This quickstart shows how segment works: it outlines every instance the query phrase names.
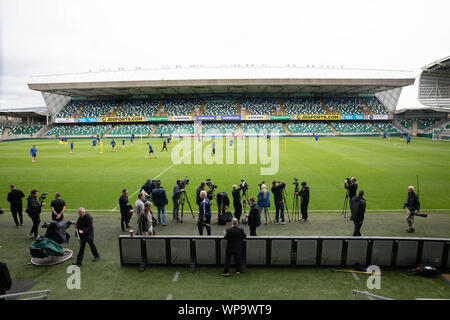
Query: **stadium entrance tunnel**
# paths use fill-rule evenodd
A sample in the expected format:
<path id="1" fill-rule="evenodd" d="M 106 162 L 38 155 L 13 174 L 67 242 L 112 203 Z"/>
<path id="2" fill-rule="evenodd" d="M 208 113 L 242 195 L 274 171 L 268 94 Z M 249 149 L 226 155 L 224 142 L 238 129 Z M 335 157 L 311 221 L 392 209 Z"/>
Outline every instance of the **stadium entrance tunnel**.
<path id="1" fill-rule="evenodd" d="M 376 265 L 380 267 L 397 267 L 406 268 L 414 267 L 421 263 L 431 265 L 439 269 L 444 269 L 450 267 L 450 238 L 380 237 L 299 236 L 295 237 L 281 236 L 259 236 L 246 238 L 243 243 L 242 254 L 242 272 L 245 272 L 246 266 L 350 266 L 363 266 Z M 139 236 L 119 235 L 119 241 L 120 257 L 121 265 L 140 265 L 140 271 L 144 271 L 147 265 L 184 265 L 189 266 L 192 273 L 197 265 L 223 266 L 225 259 L 226 240 L 219 236 Z"/>

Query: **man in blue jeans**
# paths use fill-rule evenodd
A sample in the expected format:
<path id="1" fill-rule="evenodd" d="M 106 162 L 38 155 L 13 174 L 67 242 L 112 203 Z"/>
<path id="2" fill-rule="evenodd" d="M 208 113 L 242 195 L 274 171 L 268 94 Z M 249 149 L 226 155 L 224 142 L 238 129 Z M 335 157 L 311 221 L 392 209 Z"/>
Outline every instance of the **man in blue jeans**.
<path id="1" fill-rule="evenodd" d="M 158 211 L 158 224 L 165 226 L 166 226 L 165 215 L 165 205 L 169 204 L 168 203 L 168 200 L 167 195 L 165 189 L 161 186 L 161 182 L 159 180 L 156 184 L 156 188 L 152 191 L 152 196 L 153 204 L 157 207 Z M 162 215 L 162 220 L 161 218 Z"/>
<path id="2" fill-rule="evenodd" d="M 274 196 L 274 200 L 276 209 L 275 224 L 279 224 L 279 213 L 281 216 L 281 224 L 286 224 L 284 216 L 284 205 L 283 201 L 282 192 L 286 185 L 285 184 L 283 180 L 282 180 L 278 183 L 275 181 L 272 182 L 272 186 L 271 190 Z"/>

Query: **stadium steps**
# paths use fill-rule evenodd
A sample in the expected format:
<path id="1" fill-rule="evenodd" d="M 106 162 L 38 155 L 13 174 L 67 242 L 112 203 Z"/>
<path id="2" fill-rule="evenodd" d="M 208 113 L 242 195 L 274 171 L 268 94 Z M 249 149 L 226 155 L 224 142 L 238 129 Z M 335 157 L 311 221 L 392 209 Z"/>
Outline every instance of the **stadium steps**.
<path id="1" fill-rule="evenodd" d="M 199 111 L 199 115 L 202 116 L 204 111 L 204 107 L 205 101 L 206 100 L 202 99 L 201 104 Z"/>
<path id="2" fill-rule="evenodd" d="M 441 120 L 435 124 L 424 129 L 423 132 L 424 133 L 432 133 L 433 129 L 442 128 L 440 127 L 444 128 L 446 125 L 448 121 L 447 119 L 443 119 Z"/>
<path id="3" fill-rule="evenodd" d="M 331 114 L 331 113 L 325 103 L 322 99 L 320 99 L 320 103 L 321 103 L 326 113 L 327 114 Z"/>
<path id="4" fill-rule="evenodd" d="M 404 132 L 408 130 L 400 124 L 397 120 L 393 120 L 392 123 L 392 125 L 398 129 L 402 132 Z"/>
<path id="5" fill-rule="evenodd" d="M 383 129 L 382 131 L 376 124 L 372 124 L 376 130 L 377 129 L 380 133 L 383 133 Z"/>
<path id="6" fill-rule="evenodd" d="M 290 133 L 286 125 L 287 124 L 283 124 L 283 127 L 285 131 L 286 135 L 290 135 Z"/>
<path id="7" fill-rule="evenodd" d="M 284 105 L 282 99 L 279 99 L 279 103 L 282 114 L 282 115 L 286 115 L 285 108 L 284 110 Z"/>
<path id="8" fill-rule="evenodd" d="M 361 109 L 361 112 L 364 114 L 370 115 L 371 114 L 373 115 L 374 113 L 370 108 L 369 106 L 363 98 L 360 98 L 361 103 L 366 107 L 369 112 L 365 112 L 364 109 Z"/>
<path id="9" fill-rule="evenodd" d="M 238 126 L 238 136 L 242 136 L 242 128 L 240 123 Z"/>
<path id="10" fill-rule="evenodd" d="M 149 133 L 149 137 L 153 137 L 152 136 L 155 132 L 157 129 L 158 125 L 155 125 L 150 134 Z"/>
<path id="11" fill-rule="evenodd" d="M 339 134 L 336 130 L 332 125 L 328 123 L 327 125 L 329 126 L 329 127 L 336 135 Z"/>
<path id="12" fill-rule="evenodd" d="M 3 134 L 2 138 L 3 140 L 7 138 L 9 132 L 9 128 L 5 128 Z"/>
<path id="13" fill-rule="evenodd" d="M 50 128 L 51 130 L 51 126 L 49 125 L 45 125 L 33 136 L 38 137 L 40 137 L 41 136 L 47 132 L 48 132 Z"/>
<path id="14" fill-rule="evenodd" d="M 240 99 L 238 97 L 236 104 L 237 102 L 237 114 L 240 115 L 241 113 Z"/>
<path id="15" fill-rule="evenodd" d="M 80 105 L 74 112 L 71 116 L 73 118 L 75 118 L 75 114 L 77 114 L 80 110 L 81 112 L 81 110 L 85 103 L 81 103 Z M 82 116 L 82 113 L 81 114 Z"/>
<path id="16" fill-rule="evenodd" d="M 162 107 L 164 103 L 164 102 L 165 101 L 161 100 L 159 105 L 156 111 L 154 116 L 158 116 Z"/>
<path id="17" fill-rule="evenodd" d="M 111 126 L 111 128 L 106 131 L 102 136 L 102 138 L 106 136 L 113 128 L 113 126 Z"/>
<path id="18" fill-rule="evenodd" d="M 124 103 L 124 101 L 122 101 L 112 114 L 111 117 L 115 117 L 118 112 L 123 105 Z"/>

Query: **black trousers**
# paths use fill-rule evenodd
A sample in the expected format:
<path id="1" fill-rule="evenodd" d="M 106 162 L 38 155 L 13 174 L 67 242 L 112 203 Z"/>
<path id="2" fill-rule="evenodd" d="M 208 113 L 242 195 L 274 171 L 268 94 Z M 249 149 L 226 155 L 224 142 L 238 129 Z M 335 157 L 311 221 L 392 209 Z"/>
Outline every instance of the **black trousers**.
<path id="1" fill-rule="evenodd" d="M 234 207 L 234 215 L 236 219 L 240 220 L 240 217 L 242 213 L 242 205 L 239 201 L 239 203 L 233 203 Z"/>
<path id="2" fill-rule="evenodd" d="M 80 243 L 80 249 L 77 256 L 77 264 L 80 265 L 82 264 L 83 257 L 86 244 L 87 243 L 89 244 L 91 251 L 94 257 L 98 257 L 99 255 L 97 251 L 96 247 L 94 243 L 94 234 L 90 234 L 92 235 L 85 236 L 81 236 Z"/>
<path id="3" fill-rule="evenodd" d="M 300 208 L 301 210 L 302 218 L 306 221 L 308 218 L 308 202 L 301 202 Z"/>
<path id="4" fill-rule="evenodd" d="M 356 222 L 354 220 L 354 229 L 353 236 L 361 236 L 360 230 L 362 226 L 362 223 Z"/>
<path id="5" fill-rule="evenodd" d="M 168 151 L 167 148 L 167 146 L 163 146 L 162 151 L 161 149 L 161 153 L 164 149 L 167 151 Z"/>
<path id="6" fill-rule="evenodd" d="M 40 215 L 38 214 L 34 215 L 30 215 L 29 213 L 29 216 L 32 220 L 32 227 L 30 231 L 30 234 L 34 234 L 35 237 L 39 236 L 38 235 L 38 230 L 40 222 Z"/>
<path id="7" fill-rule="evenodd" d="M 210 228 L 211 219 L 210 217 L 206 217 L 206 221 L 203 223 L 199 221 L 197 224 L 199 232 L 199 235 L 203 235 L 203 228 L 205 227 L 207 231 L 207 235 L 210 236 L 211 234 L 211 226 Z M 210 225 L 208 226 L 204 225 L 206 224 Z"/>
<path id="8" fill-rule="evenodd" d="M 229 268 L 231 260 L 231 257 L 233 257 L 236 268 L 236 272 L 240 272 L 241 268 L 241 251 L 235 251 L 227 249 L 226 252 L 225 256 L 224 273 L 229 273 Z"/>
<path id="9" fill-rule="evenodd" d="M 11 205 L 10 208 L 11 212 L 13 216 L 14 221 L 17 227 L 18 225 L 19 227 L 19 223 L 18 216 L 20 220 L 20 225 L 24 224 L 23 223 L 23 217 L 22 210 L 22 206 L 15 206 Z"/>
<path id="10" fill-rule="evenodd" d="M 125 213 L 121 212 L 121 225 L 122 231 L 124 231 L 126 230 L 124 229 L 129 227 L 129 222 L 131 218 L 131 214 L 129 213 Z"/>
<path id="11" fill-rule="evenodd" d="M 256 236 L 256 230 L 257 226 L 249 226 L 250 230 L 250 236 Z"/>

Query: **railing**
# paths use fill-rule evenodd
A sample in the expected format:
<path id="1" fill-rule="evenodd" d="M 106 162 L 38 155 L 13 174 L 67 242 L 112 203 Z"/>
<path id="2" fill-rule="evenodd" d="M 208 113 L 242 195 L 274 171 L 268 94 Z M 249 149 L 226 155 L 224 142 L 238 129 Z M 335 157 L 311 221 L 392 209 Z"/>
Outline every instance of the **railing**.
<path id="1" fill-rule="evenodd" d="M 51 290 L 40 290 L 42 291 L 37 291 L 18 293 L 10 294 L 0 295 L 0 300 L 3 299 L 19 297 L 24 296 L 37 295 L 39 296 L 28 297 L 30 298 L 19 299 L 22 300 L 41 300 L 39 299 L 45 300 L 49 300 L 49 297 Z"/>
<path id="2" fill-rule="evenodd" d="M 352 290 L 352 292 L 354 296 L 354 300 L 358 300 L 358 294 L 364 295 L 368 297 L 369 299 L 374 300 L 372 299 L 381 300 L 395 300 L 390 298 L 389 298 L 373 294 L 370 293 L 366 291 Z"/>

